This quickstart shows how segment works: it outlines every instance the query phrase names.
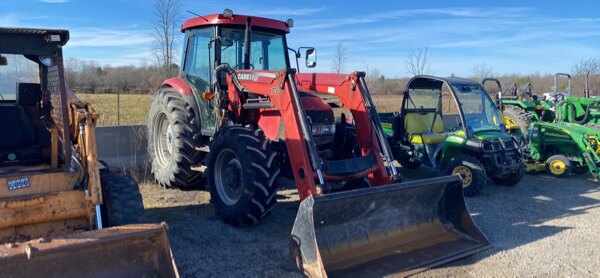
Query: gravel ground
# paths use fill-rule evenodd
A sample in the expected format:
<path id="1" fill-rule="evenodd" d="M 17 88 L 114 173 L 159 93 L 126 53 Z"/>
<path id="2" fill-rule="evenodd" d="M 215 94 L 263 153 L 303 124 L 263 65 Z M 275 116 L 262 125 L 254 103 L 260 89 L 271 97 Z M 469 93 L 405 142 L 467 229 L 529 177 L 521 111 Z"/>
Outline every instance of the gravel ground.
<path id="1" fill-rule="evenodd" d="M 486 188 L 479 196 L 465 200 L 476 223 L 495 247 L 473 256 L 415 275 L 417 277 L 464 277 L 549 276 L 600 277 L 600 190 L 590 175 L 574 176 L 568 179 L 558 179 L 544 175 L 527 175 L 521 183 L 514 188 L 493 186 Z M 279 203 L 269 218 L 254 227 L 234 228 L 222 223 L 215 214 L 214 208 L 209 204 L 210 195 L 203 191 L 184 191 L 161 188 L 154 184 L 142 184 L 141 188 L 146 208 L 145 221 L 150 222 L 166 221 L 169 225 L 169 237 L 181 277 L 217 276 L 222 277 L 298 277 L 288 252 L 289 236 L 299 202 L 295 190 L 283 190 L 278 196 Z M 425 168 L 417 171 L 400 169 L 407 180 L 431 177 L 433 172 Z"/>

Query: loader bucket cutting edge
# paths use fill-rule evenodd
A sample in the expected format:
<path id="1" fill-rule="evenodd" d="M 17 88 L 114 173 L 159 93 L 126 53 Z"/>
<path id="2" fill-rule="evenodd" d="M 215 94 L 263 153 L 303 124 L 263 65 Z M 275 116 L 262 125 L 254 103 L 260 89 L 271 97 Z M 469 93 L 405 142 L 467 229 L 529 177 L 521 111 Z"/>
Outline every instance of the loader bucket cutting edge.
<path id="1" fill-rule="evenodd" d="M 391 275 L 408 275 L 473 254 L 492 247 L 488 241 L 475 224 L 468 211 L 463 197 L 462 184 L 458 176 L 446 176 L 436 178 L 311 197 L 301 202 L 292 231 L 290 246 L 292 256 L 299 270 L 305 275 L 311 277 L 339 276 L 368 277 Z"/>
<path id="2" fill-rule="evenodd" d="M 166 231 L 166 224 L 137 224 L 108 228 L 100 230 L 77 233 L 49 239 L 38 239 L 27 242 L 0 245 L 0 272 L 5 277 L 179 277 L 172 255 Z"/>

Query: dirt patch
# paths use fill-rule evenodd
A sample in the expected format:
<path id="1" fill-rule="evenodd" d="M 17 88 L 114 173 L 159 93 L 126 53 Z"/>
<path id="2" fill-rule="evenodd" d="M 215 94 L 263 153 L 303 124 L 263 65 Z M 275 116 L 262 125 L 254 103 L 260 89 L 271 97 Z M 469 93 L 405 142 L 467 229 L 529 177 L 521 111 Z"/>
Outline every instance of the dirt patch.
<path id="1" fill-rule="evenodd" d="M 467 199 L 467 204 L 476 223 L 492 243 L 494 248 L 459 261 L 418 274 L 417 277 L 482 276 L 600 276 L 600 191 L 589 175 L 560 179 L 542 175 L 528 176 L 518 186 L 512 187 L 488 186 L 479 196 Z M 295 190 L 282 190 L 277 197 L 279 202 L 272 215 L 258 225 L 251 227 L 234 228 L 221 222 L 210 204 L 210 195 L 204 191 L 184 191 L 161 188 L 154 184 L 143 184 L 141 188 L 146 208 L 145 222 L 166 221 L 169 225 L 169 236 L 178 268 L 182 277 L 210 276 L 245 277 L 249 276 L 272 277 L 299 277 L 289 255 L 289 236 L 299 203 Z M 429 177 L 436 174 L 426 168 L 417 171 L 401 170 L 402 174 L 409 180 Z"/>

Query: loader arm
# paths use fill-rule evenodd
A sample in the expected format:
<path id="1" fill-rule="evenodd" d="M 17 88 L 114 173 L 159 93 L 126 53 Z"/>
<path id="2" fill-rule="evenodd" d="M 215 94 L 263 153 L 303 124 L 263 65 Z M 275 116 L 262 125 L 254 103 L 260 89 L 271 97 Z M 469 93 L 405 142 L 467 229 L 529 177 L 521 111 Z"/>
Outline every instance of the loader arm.
<path id="1" fill-rule="evenodd" d="M 368 176 L 372 186 L 386 185 L 392 182 L 396 174 L 389 148 L 385 139 L 379 121 L 379 130 L 372 122 L 378 122 L 371 117 L 378 115 L 369 109 L 374 110 L 370 100 L 366 98 L 368 94 L 365 83 L 361 81 L 362 75 L 356 72 L 350 75 L 324 74 L 303 74 L 297 75 L 291 70 L 284 69 L 278 72 L 262 71 L 246 71 L 242 70 L 234 71 L 238 80 L 233 80 L 230 74 L 228 78 L 229 92 L 236 91 L 235 95 L 244 94 L 243 90 L 262 97 L 267 97 L 272 105 L 271 109 L 280 113 L 282 118 L 285 132 L 285 141 L 300 196 L 302 200 L 311 195 L 319 195 L 321 192 L 317 185 L 315 180 L 322 184 L 326 181 L 345 180 Z M 321 168 L 329 162 L 321 160 L 312 141 L 312 136 L 308 128 L 309 124 L 300 101 L 296 82 L 300 83 L 303 88 L 316 91 L 328 92 L 339 97 L 342 104 L 350 110 L 356 123 L 358 141 L 362 151 L 363 157 L 372 157 L 375 161 L 371 166 L 356 173 L 341 176 L 332 174 Z M 387 147 L 387 152 L 382 151 L 381 145 Z M 390 169 L 387 172 L 385 161 Z"/>
<path id="2" fill-rule="evenodd" d="M 90 104 L 85 103 L 79 100 L 74 94 L 70 94 L 69 99 L 69 114 L 70 124 L 72 131 L 71 137 L 76 139 L 76 150 L 80 157 L 85 171 L 85 186 L 84 190 L 86 194 L 86 198 L 90 198 L 92 204 L 95 208 L 96 216 L 95 228 L 102 229 L 102 222 L 100 208 L 103 202 L 102 197 L 102 192 L 99 167 L 96 142 L 95 127 L 99 116 Z"/>

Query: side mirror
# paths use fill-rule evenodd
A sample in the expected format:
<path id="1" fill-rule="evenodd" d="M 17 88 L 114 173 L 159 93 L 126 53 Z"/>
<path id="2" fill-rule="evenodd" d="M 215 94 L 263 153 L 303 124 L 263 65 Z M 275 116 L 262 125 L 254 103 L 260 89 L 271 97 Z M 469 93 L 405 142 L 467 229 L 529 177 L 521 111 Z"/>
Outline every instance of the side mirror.
<path id="1" fill-rule="evenodd" d="M 313 68 L 316 66 L 317 62 L 317 54 L 316 49 L 312 48 L 308 48 L 305 53 L 306 65 L 307 68 Z"/>
<path id="2" fill-rule="evenodd" d="M 0 54 L 0 66 L 4 66 L 8 65 L 7 58 L 5 56 L 1 56 Z"/>

